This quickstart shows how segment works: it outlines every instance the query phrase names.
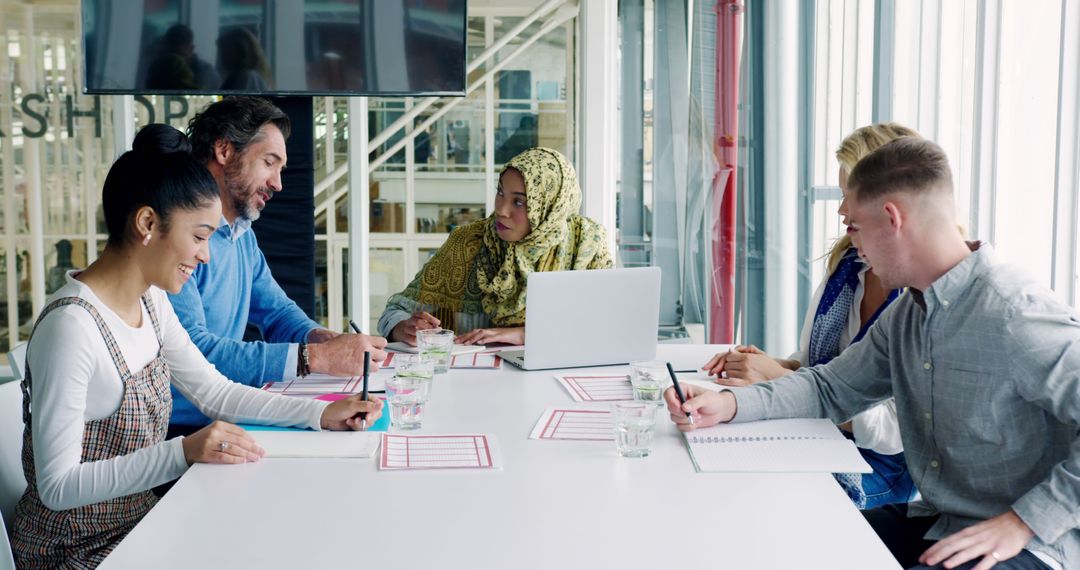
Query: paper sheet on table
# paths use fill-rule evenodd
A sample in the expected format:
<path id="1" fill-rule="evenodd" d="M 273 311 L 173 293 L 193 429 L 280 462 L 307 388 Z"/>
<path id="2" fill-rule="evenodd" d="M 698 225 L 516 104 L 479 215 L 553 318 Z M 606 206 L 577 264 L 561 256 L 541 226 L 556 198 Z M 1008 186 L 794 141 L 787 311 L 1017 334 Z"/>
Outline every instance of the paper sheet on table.
<path id="1" fill-rule="evenodd" d="M 614 426 L 611 411 L 600 409 L 564 408 L 548 408 L 541 416 L 530 435 L 530 439 L 560 440 L 614 441 Z"/>
<path id="2" fill-rule="evenodd" d="M 380 454 L 379 468 L 383 470 L 475 469 L 501 469 L 503 465 L 492 435 L 482 434 L 416 435 L 384 434 L 382 436 L 382 450 Z"/>
<path id="3" fill-rule="evenodd" d="M 469 354 L 486 350 L 486 346 L 482 345 L 470 345 L 454 344 L 451 353 L 453 355 Z M 412 354 L 419 354 L 419 348 L 403 342 L 391 342 L 386 347 L 387 350 Z"/>
<path id="4" fill-rule="evenodd" d="M 262 389 L 269 392 L 288 396 L 309 397 L 314 397 L 329 393 L 339 393 L 350 394 L 362 392 L 362 376 L 346 377 L 340 377 L 323 374 L 311 374 L 301 378 L 264 384 Z M 378 392 L 385 391 L 385 381 L 391 374 L 375 374 L 369 375 L 369 392 Z"/>
<path id="5" fill-rule="evenodd" d="M 482 353 L 475 353 L 463 355 L 453 355 L 448 368 L 455 369 L 488 370 L 497 370 L 501 368 L 502 358 L 496 354 Z"/>
<path id="6" fill-rule="evenodd" d="M 582 402 L 611 401 L 621 401 L 634 399 L 633 392 L 628 373 L 620 374 L 616 373 L 600 374 L 576 374 L 555 375 L 556 380 L 564 387 L 575 401 Z"/>
<path id="7" fill-rule="evenodd" d="M 815 472 L 838 473 L 868 473 L 873 471 L 860 454 L 853 442 L 845 438 L 834 424 L 824 419 L 781 419 L 741 423 L 722 424 L 685 433 L 688 450 L 698 472 Z"/>
<path id="8" fill-rule="evenodd" d="M 297 431 L 249 431 L 248 433 L 265 449 L 267 458 L 369 458 L 374 456 L 380 445 L 380 433 L 344 431 L 335 432 Z"/>

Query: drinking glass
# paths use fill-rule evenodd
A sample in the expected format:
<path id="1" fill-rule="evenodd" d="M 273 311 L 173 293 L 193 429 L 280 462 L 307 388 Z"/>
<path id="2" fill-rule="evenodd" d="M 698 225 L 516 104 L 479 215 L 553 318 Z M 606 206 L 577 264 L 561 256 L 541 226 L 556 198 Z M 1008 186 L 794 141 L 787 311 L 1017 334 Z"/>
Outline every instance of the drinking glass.
<path id="1" fill-rule="evenodd" d="M 614 403 L 613 412 L 616 448 L 620 456 L 639 458 L 648 456 L 655 427 L 655 420 L 658 407 L 651 402 L 639 401 L 624 401 Z"/>
<path id="2" fill-rule="evenodd" d="M 422 425 L 423 413 L 430 394 L 431 379 L 396 375 L 386 382 L 387 399 L 390 406 L 391 418 L 391 423 L 394 428 L 402 430 L 419 429 Z"/>
<path id="3" fill-rule="evenodd" d="M 669 380 L 666 363 L 654 360 L 630 362 L 631 372 L 631 381 L 635 400 L 651 402 L 659 406 L 662 402 L 663 392 Z"/>
<path id="4" fill-rule="evenodd" d="M 435 374 L 441 374 L 448 371 L 455 335 L 454 331 L 446 329 L 428 329 L 417 332 L 419 355 L 428 358 L 433 362 Z"/>

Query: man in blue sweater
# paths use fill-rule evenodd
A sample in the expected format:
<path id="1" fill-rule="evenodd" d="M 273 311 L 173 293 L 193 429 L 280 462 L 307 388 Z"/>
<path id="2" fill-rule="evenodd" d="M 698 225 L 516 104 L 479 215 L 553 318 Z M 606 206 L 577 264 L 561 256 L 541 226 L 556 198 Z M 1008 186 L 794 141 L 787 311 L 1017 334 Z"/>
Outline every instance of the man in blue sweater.
<path id="1" fill-rule="evenodd" d="M 385 357 L 385 338 L 354 334 L 339 334 L 323 328 L 306 316 L 274 280 L 250 226 L 274 194 L 282 190 L 281 175 L 287 160 L 285 140 L 290 131 L 290 121 L 283 111 L 262 98 L 233 97 L 211 104 L 191 120 L 189 127 L 193 155 L 205 163 L 220 188 L 223 215 L 220 226 L 209 240 L 211 263 L 182 269 L 192 275 L 179 294 L 169 296 L 179 319 L 198 348 L 221 373 L 234 381 L 258 387 L 269 381 L 289 380 L 308 372 L 347 376 L 360 374 L 365 350 L 371 353 L 376 368 Z M 174 389 L 170 436 L 187 434 L 211 421 Z M 248 322 L 260 328 L 265 341 L 246 342 L 242 340 Z"/>

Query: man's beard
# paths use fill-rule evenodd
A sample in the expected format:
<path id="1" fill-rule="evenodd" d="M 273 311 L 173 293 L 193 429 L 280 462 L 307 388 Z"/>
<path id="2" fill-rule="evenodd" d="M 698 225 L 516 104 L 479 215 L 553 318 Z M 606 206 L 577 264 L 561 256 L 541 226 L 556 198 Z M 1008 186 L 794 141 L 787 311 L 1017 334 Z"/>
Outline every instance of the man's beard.
<path id="1" fill-rule="evenodd" d="M 244 179 L 242 170 L 238 160 L 225 169 L 225 185 L 233 210 L 237 213 L 237 217 L 253 222 L 260 217 L 261 211 L 252 203 L 252 199 L 260 190 L 256 189 L 249 192 L 240 181 Z M 270 191 L 266 191 L 266 195 L 270 195 Z"/>
<path id="2" fill-rule="evenodd" d="M 261 211 L 250 201 L 255 193 L 244 195 L 244 188 L 234 184 L 226 184 L 227 188 L 234 211 L 237 212 L 237 217 L 245 219 L 251 222 L 255 221 L 260 217 Z"/>

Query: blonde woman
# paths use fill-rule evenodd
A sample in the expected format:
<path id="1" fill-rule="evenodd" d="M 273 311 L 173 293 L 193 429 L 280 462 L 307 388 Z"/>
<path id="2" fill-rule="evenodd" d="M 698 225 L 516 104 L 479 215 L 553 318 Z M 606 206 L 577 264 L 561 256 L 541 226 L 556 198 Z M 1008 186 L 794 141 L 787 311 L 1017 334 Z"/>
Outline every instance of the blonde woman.
<path id="1" fill-rule="evenodd" d="M 803 325 L 798 352 L 787 359 L 773 358 L 753 346 L 737 347 L 730 352 L 714 356 L 703 368 L 716 376 L 719 383 L 736 386 L 775 379 L 804 366 L 814 366 L 827 363 L 848 347 L 861 339 L 878 317 L 901 292 L 884 287 L 869 265 L 863 262 L 849 235 L 843 235 L 828 253 L 828 274 L 816 291 Z M 904 459 L 894 401 L 890 399 L 858 415 L 842 427 L 851 434 L 864 457 L 874 470 L 871 475 L 837 474 L 837 480 L 860 510 L 911 500 L 916 492 Z M 895 123 L 886 123 L 861 127 L 845 138 L 836 152 L 839 167 L 839 185 L 845 189 L 848 175 L 859 160 L 887 142 L 902 137 L 919 137 L 914 130 Z"/>

